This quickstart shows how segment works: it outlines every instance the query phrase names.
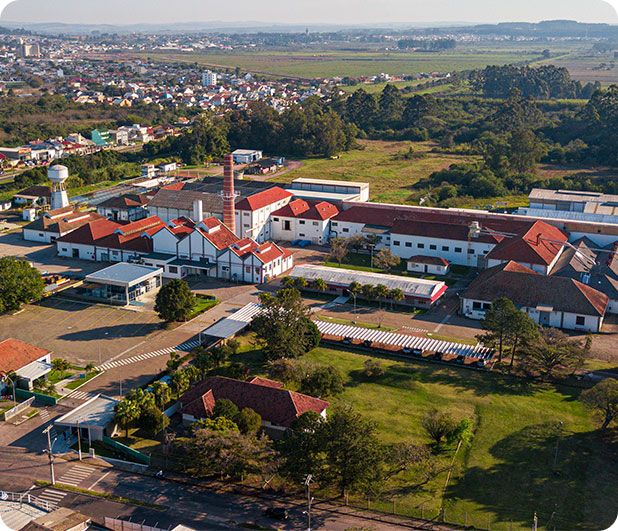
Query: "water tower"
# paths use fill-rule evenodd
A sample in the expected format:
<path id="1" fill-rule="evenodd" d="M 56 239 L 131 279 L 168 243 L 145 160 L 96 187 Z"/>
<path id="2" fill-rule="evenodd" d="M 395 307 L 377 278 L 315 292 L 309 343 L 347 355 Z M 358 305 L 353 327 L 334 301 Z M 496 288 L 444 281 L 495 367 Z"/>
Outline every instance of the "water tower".
<path id="1" fill-rule="evenodd" d="M 51 206 L 51 210 L 54 210 L 67 207 L 69 206 L 69 202 L 67 193 L 65 183 L 69 176 L 68 168 L 62 165 L 54 165 L 48 169 L 48 178 L 52 183 Z"/>

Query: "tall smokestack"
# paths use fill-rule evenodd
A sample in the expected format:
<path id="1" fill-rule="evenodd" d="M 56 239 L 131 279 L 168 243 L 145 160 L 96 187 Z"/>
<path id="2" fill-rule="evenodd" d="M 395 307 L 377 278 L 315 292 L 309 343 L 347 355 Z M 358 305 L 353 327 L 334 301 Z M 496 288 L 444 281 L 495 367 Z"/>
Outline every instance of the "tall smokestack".
<path id="1" fill-rule="evenodd" d="M 236 197 L 234 189 L 234 167 L 233 156 L 227 153 L 224 157 L 224 179 L 223 202 L 223 222 L 231 231 L 235 233 L 235 197 Z"/>

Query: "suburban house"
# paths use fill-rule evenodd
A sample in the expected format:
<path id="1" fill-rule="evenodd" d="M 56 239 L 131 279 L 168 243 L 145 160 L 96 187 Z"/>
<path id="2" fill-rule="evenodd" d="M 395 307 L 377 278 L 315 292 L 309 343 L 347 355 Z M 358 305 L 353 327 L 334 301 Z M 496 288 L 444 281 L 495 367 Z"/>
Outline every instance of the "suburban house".
<path id="1" fill-rule="evenodd" d="M 494 300 L 503 297 L 510 299 L 521 311 L 525 312 L 540 325 L 582 331 L 600 332 L 610 299 L 606 295 L 591 287 L 571 278 L 555 276 L 545 276 L 515 262 L 510 261 L 483 271 L 469 286 L 461 297 L 461 312 L 467 317 L 474 319 L 482 319 Z"/>
<path id="2" fill-rule="evenodd" d="M 28 204 L 41 206 L 50 203 L 51 199 L 51 186 L 39 186 L 31 186 L 19 192 L 13 196 L 13 201 L 15 205 L 20 206 Z"/>
<path id="3" fill-rule="evenodd" d="M 153 249 L 152 236 L 166 224 L 155 216 L 125 224 L 121 224 L 104 218 L 89 223 L 63 236 L 56 241 L 59 256 L 77 258 L 86 260 L 119 262 L 131 260 L 139 256 L 151 253 Z"/>
<path id="4" fill-rule="evenodd" d="M 280 247 L 273 242 L 268 242 L 260 244 L 249 238 L 245 238 L 236 242 L 223 251 L 218 260 L 218 278 L 229 279 L 253 283 L 262 283 L 278 276 L 293 267 L 293 253 Z"/>
<path id="5" fill-rule="evenodd" d="M 15 339 L 6 339 L 0 342 L 0 383 L 0 393 L 8 389 L 11 385 L 1 376 L 14 370 L 17 375 L 16 387 L 28 390 L 32 390 L 35 380 L 47 377 L 48 373 L 52 370 L 51 361 L 51 351 L 31 345 Z"/>
<path id="6" fill-rule="evenodd" d="M 249 237 L 261 243 L 268 240 L 277 238 L 272 236 L 272 224 L 271 220 L 274 212 L 288 204 L 292 197 L 291 193 L 279 187 L 275 187 L 259 192 L 244 198 L 235 204 L 235 219 L 236 233 L 238 237 L 243 238 Z"/>
<path id="7" fill-rule="evenodd" d="M 144 195 L 136 194 L 127 194 L 116 197 L 112 197 L 97 205 L 97 213 L 113 221 L 135 221 L 147 217 L 148 213 L 146 207 L 150 201 L 150 198 Z"/>
<path id="8" fill-rule="evenodd" d="M 298 265 L 288 274 L 292 278 L 303 278 L 310 283 L 318 278 L 325 281 L 329 293 L 349 295 L 348 288 L 352 282 L 358 282 L 361 286 L 367 284 L 375 287 L 380 284 L 385 285 L 389 290 L 400 289 L 403 293 L 404 299 L 396 303 L 425 308 L 429 308 L 437 304 L 448 288 L 445 282 L 407 277 L 396 275 L 391 275 L 314 265 Z"/>
<path id="9" fill-rule="evenodd" d="M 576 241 L 564 251 L 550 273 L 556 276 L 571 278 L 602 292 L 610 298 L 607 313 L 618 313 L 618 242 L 608 246 L 601 250 L 589 239 L 584 237 Z"/>
<path id="10" fill-rule="evenodd" d="M 40 217 L 23 228 L 23 238 L 28 241 L 33 241 L 47 243 L 51 243 L 55 241 L 59 238 L 89 223 L 104 218 L 97 213 L 77 210 L 71 207 L 66 207 L 43 213 Z"/>
<path id="11" fill-rule="evenodd" d="M 210 417 L 213 411 L 216 401 L 222 399 L 227 399 L 233 402 L 239 409 L 250 408 L 257 412 L 262 418 L 262 427 L 267 434 L 274 438 L 280 438 L 293 422 L 305 412 L 313 411 L 325 418 L 328 402 L 292 391 L 283 389 L 281 383 L 261 378 L 255 378 L 248 381 L 237 380 L 219 376 L 213 376 L 206 379 L 183 395 L 179 400 L 183 422 L 187 424 Z"/>
<path id="12" fill-rule="evenodd" d="M 328 242 L 330 231 L 329 220 L 339 213 L 339 209 L 334 205 L 325 201 L 296 199 L 272 213 L 271 218 L 272 237 L 276 240 L 293 241 L 299 239 L 306 239 L 315 244 L 324 244 Z"/>
<path id="13" fill-rule="evenodd" d="M 449 271 L 451 263 L 447 260 L 443 258 L 432 256 L 417 255 L 410 257 L 407 261 L 407 271 L 411 272 L 438 275 L 446 275 Z"/>

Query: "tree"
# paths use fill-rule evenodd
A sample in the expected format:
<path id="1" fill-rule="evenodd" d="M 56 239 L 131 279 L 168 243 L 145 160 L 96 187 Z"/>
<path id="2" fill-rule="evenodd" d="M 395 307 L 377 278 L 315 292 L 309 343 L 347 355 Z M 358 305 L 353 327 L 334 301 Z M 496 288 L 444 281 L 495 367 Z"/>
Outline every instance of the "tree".
<path id="1" fill-rule="evenodd" d="M 381 249 L 374 258 L 374 265 L 379 269 L 385 270 L 388 273 L 391 269 L 399 264 L 401 260 L 400 257 L 393 255 L 390 250 L 385 249 Z"/>
<path id="2" fill-rule="evenodd" d="M 327 284 L 324 280 L 320 278 L 316 278 L 311 284 L 312 288 L 316 290 L 321 292 L 325 292 L 327 288 Z"/>
<path id="3" fill-rule="evenodd" d="M 445 439 L 449 439 L 456 430 L 457 424 L 450 414 L 447 412 L 438 412 L 437 409 L 433 408 L 421 419 L 421 425 L 438 450 L 444 438 Z"/>
<path id="4" fill-rule="evenodd" d="M 25 260 L 9 257 L 5 257 L 0 260 L 0 313 L 15 312 L 19 310 L 23 304 L 33 301 L 37 301 L 41 299 L 44 293 L 45 285 L 40 273 Z"/>
<path id="5" fill-rule="evenodd" d="M 324 366 L 322 365 L 317 367 L 302 378 L 300 388 L 302 393 L 317 397 L 332 396 L 340 393 L 344 390 L 343 379 L 340 372 L 334 366 Z"/>
<path id="6" fill-rule="evenodd" d="M 293 288 L 295 285 L 295 279 L 289 276 L 285 276 L 281 281 L 282 286 L 286 288 Z"/>
<path id="7" fill-rule="evenodd" d="M 389 293 L 388 287 L 382 284 L 377 284 L 379 285 L 375 286 L 374 293 L 376 298 L 378 299 L 380 308 L 381 308 L 382 304 L 383 301 L 388 297 Z"/>
<path id="8" fill-rule="evenodd" d="M 183 370 L 179 370 L 172 373 L 170 377 L 170 386 L 175 395 L 179 397 L 187 391 L 190 385 L 190 379 L 187 373 Z"/>
<path id="9" fill-rule="evenodd" d="M 190 426 L 191 430 L 194 432 L 200 429 L 206 429 L 218 432 L 239 431 L 239 429 L 235 422 L 224 416 L 218 416 L 220 417 L 213 418 L 201 419 L 192 423 Z"/>
<path id="10" fill-rule="evenodd" d="M 251 408 L 245 407 L 233 418 L 234 422 L 238 427 L 241 433 L 246 434 L 254 434 L 261 428 L 262 419 L 260 415 Z"/>
<path id="11" fill-rule="evenodd" d="M 298 277 L 294 279 L 293 287 L 300 289 L 306 288 L 308 286 L 308 282 L 305 278 L 301 277 Z"/>
<path id="12" fill-rule="evenodd" d="M 61 358 L 56 358 L 54 359 L 53 359 L 51 364 L 53 369 L 54 370 L 58 372 L 63 372 L 71 368 L 71 364 L 68 361 Z"/>
<path id="13" fill-rule="evenodd" d="M 233 339 L 229 339 L 226 343 L 226 346 L 230 349 L 230 353 L 236 355 L 241 346 L 240 341 L 234 338 L 231 338 Z"/>
<path id="14" fill-rule="evenodd" d="M 365 419 L 350 407 L 345 408 L 336 408 L 331 412 L 326 421 L 322 423 L 319 435 L 324 453 L 325 468 L 322 475 L 325 481 L 335 484 L 346 497 L 348 490 L 366 486 L 376 481 L 375 473 L 382 461 L 382 448 L 378 440 L 375 425 Z"/>
<path id="15" fill-rule="evenodd" d="M 126 436 L 128 439 L 128 431 L 133 422 L 137 420 L 140 415 L 140 411 L 136 403 L 130 400 L 125 399 L 115 405 L 114 409 L 116 422 L 126 430 Z"/>
<path id="16" fill-rule="evenodd" d="M 358 295 L 361 291 L 362 287 L 358 282 L 354 281 L 353 280 L 348 287 L 348 293 L 353 297 L 354 303 L 354 313 L 356 313 L 356 300 Z"/>
<path id="17" fill-rule="evenodd" d="M 169 424 L 170 420 L 161 410 L 155 407 L 151 407 L 141 412 L 139 419 L 140 427 L 147 431 L 149 433 L 155 436 L 165 429 Z"/>
<path id="18" fill-rule="evenodd" d="M 538 371 L 542 377 L 549 377 L 557 375 L 561 371 L 568 370 L 575 371 L 583 366 L 587 353 L 581 345 L 575 342 L 570 341 L 568 336 L 563 332 L 555 328 L 542 328 L 540 333 L 535 341 L 530 344 L 523 353 L 524 357 L 523 361 L 532 369 Z"/>
<path id="19" fill-rule="evenodd" d="M 618 381 L 613 378 L 607 378 L 589 389 L 582 392 L 579 399 L 587 406 L 602 416 L 603 420 L 601 430 L 606 430 L 611 423 L 618 419 Z"/>
<path id="20" fill-rule="evenodd" d="M 90 362 L 85 367 L 85 369 L 87 373 L 91 373 L 95 371 L 95 367 L 94 363 Z"/>
<path id="21" fill-rule="evenodd" d="M 176 321 L 181 321 L 187 318 L 194 308 L 196 299 L 194 294 L 191 291 L 187 283 L 183 280 L 178 279 L 174 279 L 168 283 L 163 285 L 157 294 L 155 304 L 155 310 L 161 319 L 169 322 Z"/>
<path id="22" fill-rule="evenodd" d="M 324 458 L 320 438 L 320 431 L 324 418 L 314 411 L 308 411 L 299 416 L 286 431 L 283 440 L 276 446 L 282 457 L 281 472 L 298 484 L 310 473 L 315 477 L 321 477 L 321 473 L 324 466 Z"/>
<path id="23" fill-rule="evenodd" d="M 381 378 L 385 373 L 385 371 L 379 360 L 367 359 L 364 363 L 364 367 L 363 374 L 368 378 L 373 380 Z"/>
<path id="24" fill-rule="evenodd" d="M 294 289 L 284 289 L 277 292 L 274 296 L 269 293 L 261 293 L 259 297 L 262 308 L 262 312 L 253 320 L 253 325 L 258 341 L 262 345 L 265 356 L 270 360 L 286 357 L 296 358 L 311 350 L 315 345 L 317 327 L 311 320 L 311 311 L 303 302 L 299 292 Z"/>
<path id="25" fill-rule="evenodd" d="M 369 284 L 365 284 L 361 286 L 361 291 L 363 298 L 369 301 L 373 301 L 376 297 L 376 293 L 375 288 L 373 285 Z"/>
<path id="26" fill-rule="evenodd" d="M 347 248 L 348 242 L 346 239 L 340 237 L 330 238 L 330 253 L 329 257 L 336 260 L 340 268 L 343 260 L 347 254 L 348 250 Z"/>
<path id="27" fill-rule="evenodd" d="M 156 406 L 163 410 L 165 406 L 169 401 L 171 397 L 171 391 L 169 386 L 165 383 L 160 381 L 156 381 L 151 386 L 153 394 L 155 398 L 155 402 Z"/>
<path id="28" fill-rule="evenodd" d="M 511 333 L 513 320 L 517 318 L 516 316 L 519 311 L 515 306 L 512 301 L 504 297 L 493 301 L 491 308 L 486 311 L 484 317 L 481 321 L 481 326 L 487 333 L 477 336 L 478 340 L 487 346 L 494 346 L 498 349 L 499 361 L 502 361 L 505 345 Z"/>
<path id="29" fill-rule="evenodd" d="M 221 345 L 223 346 L 214 347 L 208 351 L 213 364 L 216 367 L 220 367 L 224 363 L 231 353 L 230 347 L 226 345 Z"/>
<path id="30" fill-rule="evenodd" d="M 214 365 L 213 359 L 209 350 L 202 346 L 200 346 L 193 350 L 195 367 L 202 371 L 207 371 L 211 369 Z"/>
<path id="31" fill-rule="evenodd" d="M 513 367 L 515 357 L 519 348 L 526 347 L 530 345 L 539 335 L 539 328 L 536 322 L 526 313 L 520 311 L 513 315 L 511 322 L 508 340 L 511 346 L 511 358 L 510 367 Z"/>
<path id="32" fill-rule="evenodd" d="M 182 363 L 181 356 L 179 353 L 175 352 L 171 352 L 170 354 L 170 358 L 167 362 L 166 365 L 169 370 L 174 370 L 178 368 L 181 364 Z"/>
<path id="33" fill-rule="evenodd" d="M 391 310 L 394 302 L 398 302 L 397 303 L 401 302 L 405 300 L 405 296 L 404 292 L 400 289 L 399 288 L 395 288 L 391 290 L 390 289 L 389 297 L 391 301 Z"/>
<path id="34" fill-rule="evenodd" d="M 238 407 L 229 399 L 221 398 L 223 399 L 216 400 L 212 415 L 214 418 L 223 417 L 233 421 L 234 418 L 238 415 L 239 411 Z"/>

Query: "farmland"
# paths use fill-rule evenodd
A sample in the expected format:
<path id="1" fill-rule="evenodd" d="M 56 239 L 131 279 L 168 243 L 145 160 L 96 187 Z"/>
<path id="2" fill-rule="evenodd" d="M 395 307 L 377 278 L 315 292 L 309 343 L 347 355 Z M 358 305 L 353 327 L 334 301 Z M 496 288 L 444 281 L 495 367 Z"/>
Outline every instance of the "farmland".
<path id="1" fill-rule="evenodd" d="M 538 49 L 524 52 L 510 51 L 454 51 L 450 53 L 443 53 L 395 51 L 343 51 L 307 50 L 303 51 L 275 50 L 246 52 L 238 51 L 222 52 L 218 51 L 191 53 L 160 53 L 152 52 L 135 54 L 142 58 L 148 57 L 161 62 L 175 62 L 196 63 L 205 67 L 234 69 L 238 66 L 241 70 L 265 74 L 292 75 L 307 78 L 345 76 L 356 77 L 377 75 L 383 72 L 390 75 L 401 74 L 415 74 L 425 72 L 446 72 L 482 68 L 488 65 L 497 65 L 539 60 L 540 56 Z"/>
<path id="2" fill-rule="evenodd" d="M 333 348 L 317 348 L 306 356 L 311 361 L 335 366 L 344 376 L 345 390 L 340 396 L 330 399 L 331 403 L 351 405 L 377 425 L 380 438 L 386 443 L 407 441 L 428 443 L 420 424 L 421 417 L 432 407 L 450 411 L 457 418 L 469 417 L 475 422 L 475 435 L 469 448 L 457 456 L 454 475 L 446 492 L 442 492 L 446 473 L 440 473 L 421 488 L 414 488 L 417 478 L 407 473 L 394 479 L 372 502 L 372 507 L 388 510 L 392 508 L 392 499 L 396 497 L 398 510 L 404 514 L 419 515 L 423 505 L 425 516 L 434 517 L 442 503 L 445 508 L 447 521 L 471 524 L 485 530 L 489 520 L 491 530 L 528 529 L 534 513 L 539 514 L 540 528 L 547 529 L 550 516 L 555 511 L 551 529 L 599 529 L 610 524 L 616 516 L 612 493 L 618 488 L 616 456 L 600 436 L 589 414 L 577 400 L 578 390 L 554 385 L 537 385 L 491 374 L 384 358 L 385 375 L 376 381 L 368 381 L 362 377 L 363 363 L 368 356 Z M 260 353 L 246 337 L 241 353 L 232 358 L 248 364 L 254 375 L 265 375 Z M 454 450 L 447 447 L 439 456 L 440 462 L 450 462 Z M 565 424 L 559 433 L 560 420 Z"/>

